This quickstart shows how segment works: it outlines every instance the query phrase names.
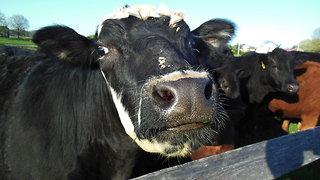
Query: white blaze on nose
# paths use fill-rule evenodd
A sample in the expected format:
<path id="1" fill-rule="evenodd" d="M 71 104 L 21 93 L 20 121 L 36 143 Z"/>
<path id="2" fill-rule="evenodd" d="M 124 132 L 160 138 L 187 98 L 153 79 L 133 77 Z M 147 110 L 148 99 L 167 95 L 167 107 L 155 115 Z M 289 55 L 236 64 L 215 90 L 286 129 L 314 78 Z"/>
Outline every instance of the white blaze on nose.
<path id="1" fill-rule="evenodd" d="M 200 72 L 191 70 L 186 70 L 184 71 L 176 71 L 172 73 L 165 75 L 163 75 L 160 79 L 159 77 L 160 81 L 162 79 L 166 79 L 168 81 L 176 81 L 180 79 L 187 78 L 201 78 L 208 77 L 209 75 L 209 73 L 204 71 Z"/>

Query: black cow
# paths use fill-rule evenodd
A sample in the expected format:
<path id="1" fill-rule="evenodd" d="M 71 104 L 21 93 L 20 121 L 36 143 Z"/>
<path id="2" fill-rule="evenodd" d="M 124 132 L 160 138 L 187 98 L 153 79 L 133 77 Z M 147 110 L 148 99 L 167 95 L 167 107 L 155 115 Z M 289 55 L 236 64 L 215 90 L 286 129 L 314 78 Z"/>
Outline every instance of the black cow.
<path id="1" fill-rule="evenodd" d="M 228 65 L 235 69 L 242 69 L 243 71 L 240 77 L 240 90 L 243 102 L 245 102 L 247 108 L 246 111 L 246 117 L 238 123 L 240 127 L 238 136 L 243 136 L 247 133 L 251 133 L 255 130 L 258 134 L 259 129 L 255 127 L 257 122 L 255 122 L 256 117 L 252 117 L 254 112 L 258 109 L 260 104 L 262 104 L 264 99 L 269 93 L 276 92 L 282 92 L 292 94 L 296 94 L 299 90 L 299 85 L 296 81 L 293 74 L 293 70 L 295 66 L 295 61 L 291 55 L 287 52 L 280 48 L 276 48 L 275 50 L 266 54 L 261 54 L 253 52 L 252 53 L 248 53 L 240 57 L 237 57 L 227 62 Z M 243 139 L 243 137 L 241 137 L 238 145 L 236 146 L 241 146 L 246 144 Z"/>
<path id="2" fill-rule="evenodd" d="M 46 27 L 36 32 L 32 40 L 41 47 L 44 53 L 18 58 L 2 56 L 0 69 L 2 73 L 0 81 L 1 85 L 0 95 L 2 100 L 0 109 L 1 117 L 1 148 L 0 177 L 7 179 L 123 179 L 129 178 L 142 150 L 153 153 L 158 153 L 168 157 L 187 156 L 203 145 L 212 142 L 228 119 L 225 111 L 222 106 L 216 84 L 209 72 L 200 69 L 192 48 L 193 36 L 179 12 L 165 13 L 154 12 L 152 6 L 145 6 L 143 10 L 150 9 L 152 16 L 143 16 L 138 7 L 131 7 L 106 17 L 100 25 L 92 41 L 78 34 L 72 29 L 62 26 Z"/>
<path id="3" fill-rule="evenodd" d="M 243 99 L 244 102 L 253 103 L 261 103 L 264 97 L 269 93 L 278 91 L 295 94 L 299 91 L 299 85 L 296 81 L 293 75 L 293 70 L 295 66 L 295 62 L 292 56 L 288 53 L 282 49 L 278 48 L 266 54 L 261 54 L 253 52 L 252 53 L 248 53 L 240 57 L 236 57 L 226 63 L 234 69 L 244 69 L 243 73 L 240 78 L 241 90 L 241 95 L 248 97 Z"/>

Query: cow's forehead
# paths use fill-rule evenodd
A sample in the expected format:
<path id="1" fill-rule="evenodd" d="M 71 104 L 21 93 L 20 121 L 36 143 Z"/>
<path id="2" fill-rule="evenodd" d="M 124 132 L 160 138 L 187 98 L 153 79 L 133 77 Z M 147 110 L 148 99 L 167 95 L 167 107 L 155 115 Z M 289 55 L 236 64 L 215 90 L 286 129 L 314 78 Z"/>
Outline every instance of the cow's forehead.
<path id="1" fill-rule="evenodd" d="M 292 56 L 287 52 L 282 49 L 278 48 L 277 48 L 271 52 L 270 51 L 267 55 L 269 60 L 270 60 L 275 63 L 277 62 L 282 63 L 280 62 L 285 63 L 289 62 L 293 60 Z"/>
<path id="2" fill-rule="evenodd" d="M 141 19 L 145 20 L 150 17 L 159 17 L 164 15 L 170 17 L 170 21 L 169 26 L 173 26 L 178 22 L 182 20 L 186 21 L 186 17 L 182 10 L 171 11 L 165 5 L 161 4 L 161 6 L 157 9 L 155 6 L 151 5 L 140 5 L 132 6 L 127 8 L 123 8 L 117 11 L 107 15 L 104 18 L 100 23 L 97 31 L 98 35 L 99 35 L 103 26 L 103 22 L 108 19 L 121 19 L 126 18 L 130 16 L 134 16 Z"/>

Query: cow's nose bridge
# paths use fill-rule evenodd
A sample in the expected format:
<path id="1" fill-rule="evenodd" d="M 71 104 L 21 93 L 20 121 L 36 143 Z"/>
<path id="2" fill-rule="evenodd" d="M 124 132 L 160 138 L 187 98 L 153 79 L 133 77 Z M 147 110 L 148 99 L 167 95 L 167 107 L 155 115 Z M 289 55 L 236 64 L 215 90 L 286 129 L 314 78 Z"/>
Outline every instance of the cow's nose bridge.
<path id="1" fill-rule="evenodd" d="M 187 99 L 201 98 L 197 96 L 204 96 L 204 98 L 209 99 L 210 99 L 212 91 L 212 87 L 213 83 L 208 77 L 198 78 L 193 78 L 187 77 L 189 78 L 182 78 L 174 81 L 170 80 L 166 80 L 158 81 L 154 86 L 154 93 L 156 93 L 163 101 L 167 101 L 169 102 L 183 97 Z"/>

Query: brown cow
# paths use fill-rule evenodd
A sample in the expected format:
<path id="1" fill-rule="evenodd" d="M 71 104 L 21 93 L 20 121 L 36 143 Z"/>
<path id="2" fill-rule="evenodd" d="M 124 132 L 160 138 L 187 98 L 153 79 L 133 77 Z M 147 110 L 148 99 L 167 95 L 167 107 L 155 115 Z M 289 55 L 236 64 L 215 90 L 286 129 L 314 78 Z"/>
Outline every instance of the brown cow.
<path id="1" fill-rule="evenodd" d="M 274 112 L 281 112 L 283 118 L 301 118 L 301 121 L 298 126 L 298 131 L 305 130 L 319 125 L 320 107 L 320 100 L 319 91 L 317 87 L 320 83 L 320 63 L 308 61 L 307 62 L 295 68 L 294 73 L 297 81 L 300 85 L 300 89 L 297 97 L 291 96 L 290 98 L 286 98 L 282 97 L 281 99 L 273 99 L 269 104 L 269 109 Z M 283 125 L 283 129 L 288 132 L 288 128 L 289 120 L 285 120 Z"/>
<path id="2" fill-rule="evenodd" d="M 190 156 L 192 160 L 196 160 L 207 157 L 214 155 L 220 154 L 234 149 L 234 145 L 224 144 L 220 145 L 208 146 L 203 146 L 199 149 L 191 154 Z M 220 144 L 220 143 L 215 141 L 215 143 Z"/>
<path id="3" fill-rule="evenodd" d="M 226 122 L 225 128 L 223 128 L 221 133 L 220 136 L 213 141 L 212 144 L 208 144 L 204 146 L 203 146 L 196 151 L 190 154 L 191 159 L 194 160 L 200 159 L 203 158 L 214 155 L 220 154 L 230 150 L 233 150 L 234 148 L 234 130 L 233 123 L 230 121 L 226 121 L 225 124 Z"/>

